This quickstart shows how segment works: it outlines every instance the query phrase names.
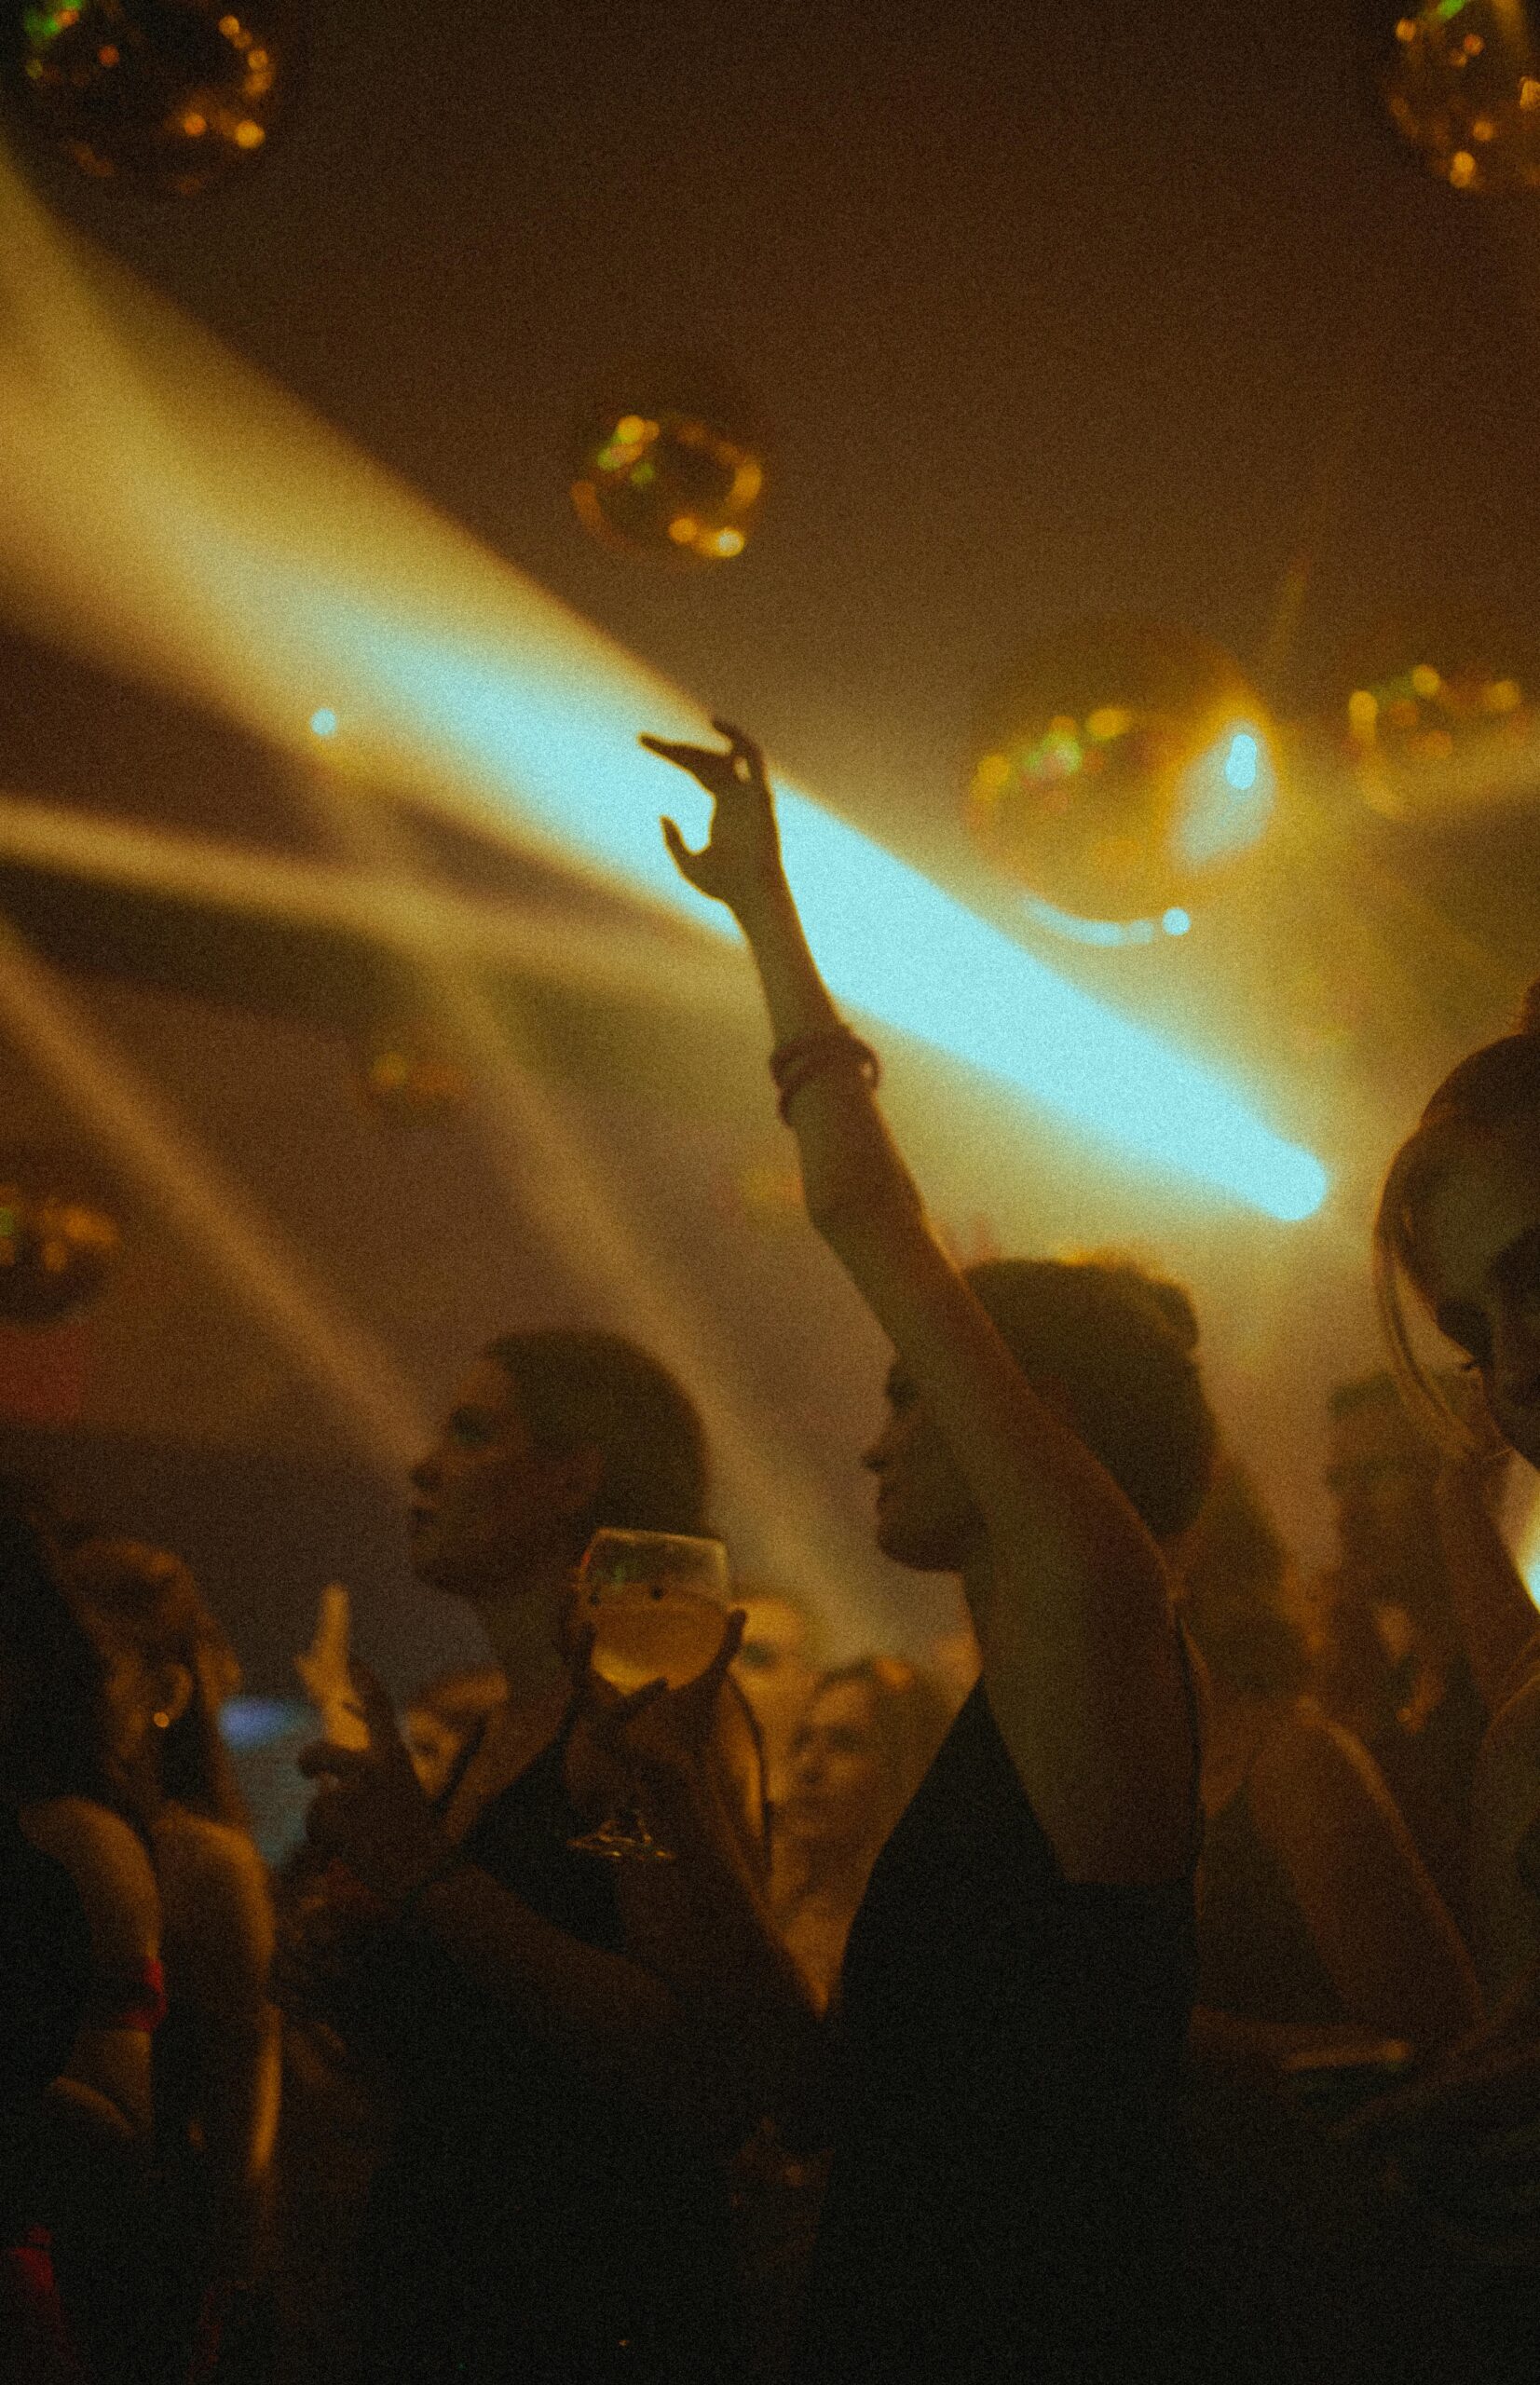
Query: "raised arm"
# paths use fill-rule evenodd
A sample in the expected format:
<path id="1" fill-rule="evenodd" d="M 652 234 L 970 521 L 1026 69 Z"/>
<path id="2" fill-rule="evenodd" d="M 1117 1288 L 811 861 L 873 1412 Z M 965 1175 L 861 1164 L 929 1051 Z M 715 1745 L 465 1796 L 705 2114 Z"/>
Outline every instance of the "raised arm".
<path id="1" fill-rule="evenodd" d="M 1052 1405 L 1030 1386 L 928 1223 L 921 1202 L 874 1100 L 869 1055 L 843 1028 L 807 945 L 782 865 L 773 808 L 757 748 L 722 723 L 726 753 L 644 737 L 647 749 L 690 771 L 715 798 L 710 841 L 693 852 L 672 820 L 662 824 L 670 852 L 688 881 L 731 910 L 750 944 L 770 1014 L 784 1113 L 797 1136 L 809 1215 L 869 1305 L 952 1451 L 983 1520 L 993 1586 L 979 1621 L 986 1695 L 1026 1790 L 1069 1877 L 1084 1881 L 1151 1882 L 1177 1876 L 1190 1857 L 1194 1758 L 1184 1683 L 1161 1554 L 1125 1497 Z"/>
<path id="2" fill-rule="evenodd" d="M 1314 1941 L 1351 2021 L 1423 2049 L 1451 2041 L 1473 2025 L 1479 2010 L 1476 1983 L 1468 1956 L 1372 1760 L 1359 1743 L 1306 1707 L 1266 1744 L 1251 1775 L 1251 1796 L 1259 1831 L 1286 1871 Z"/>

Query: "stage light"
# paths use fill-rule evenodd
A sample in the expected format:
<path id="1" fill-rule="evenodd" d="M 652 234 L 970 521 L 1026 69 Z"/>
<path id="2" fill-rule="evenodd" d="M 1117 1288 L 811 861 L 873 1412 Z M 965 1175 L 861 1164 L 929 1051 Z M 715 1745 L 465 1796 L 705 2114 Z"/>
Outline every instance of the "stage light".
<path id="1" fill-rule="evenodd" d="M 1433 0 L 1393 20 L 1394 38 L 1388 42 L 1381 84 L 1393 122 L 1433 173 L 1458 190 L 1485 194 L 1526 191 L 1540 187 L 1540 76 L 1530 10 L 1523 0 Z"/>
<path id="2" fill-rule="evenodd" d="M 0 22 L 0 50 L 16 112 L 30 130 L 90 177 L 162 196 L 192 196 L 249 168 L 264 149 L 286 102 L 293 46 L 287 0 L 243 0 L 238 12 L 211 0 L 75 0 L 74 5 L 37 6 L 26 0 L 6 0 Z"/>
<path id="3" fill-rule="evenodd" d="M 217 704 L 284 746 L 314 755 L 295 685 L 321 686 L 375 783 L 476 822 L 694 922 L 714 938 L 735 933 L 678 879 L 660 838 L 658 813 L 675 809 L 688 836 L 704 826 L 705 800 L 635 745 L 637 731 L 700 736 L 700 708 L 512 567 L 490 554 L 138 283 L 94 257 L 89 280 L 74 266 L 68 240 L 0 163 L 11 238 L 0 255 L 0 285 L 20 312 L 40 379 L 1 381 L 0 512 L 11 603 L 26 602 L 87 647 Z M 782 805 L 786 857 L 816 952 L 842 1002 L 971 1066 L 1029 1100 L 1107 1151 L 1225 1192 L 1281 1220 L 1309 1216 L 1327 1191 L 1320 1161 L 1270 1130 L 1237 1088 L 1061 979 L 1020 944 L 792 786 Z M 1231 702 L 1179 757 L 1201 759 L 1230 729 L 1218 771 L 1261 716 L 1234 705 L 1230 665 L 1220 684 Z M 1077 707 L 1088 738 L 1111 744 L 1135 732 L 1096 714 L 1133 709 L 1129 690 L 1103 685 Z M 228 471 L 228 423 L 242 422 L 243 473 Z M 1168 908 L 1190 906 L 1181 892 L 1150 906 L 1151 935 Z M 674 963 L 660 947 L 661 987 Z"/>
<path id="4" fill-rule="evenodd" d="M 1479 804 L 1533 791 L 1540 773 L 1533 747 L 1540 724 L 1540 652 L 1532 634 L 1489 611 L 1450 606 L 1413 620 L 1385 620 L 1353 641 L 1334 678 L 1332 741 L 1344 755 L 1367 808 L 1393 820 Z"/>
<path id="5" fill-rule="evenodd" d="M 44 1164 L 0 1161 L 0 1321 L 31 1325 L 49 1324 L 98 1296 L 117 1256 L 121 1239 L 118 1225 L 99 1197 L 69 1183 Z"/>
<path id="6" fill-rule="evenodd" d="M 976 726 L 968 807 L 971 832 L 988 857 L 1026 889 L 1033 920 L 1074 940 L 1112 945 L 1153 942 L 1167 909 L 1191 909 L 1211 891 L 1212 872 L 1258 840 L 1271 814 L 1276 787 L 1261 706 L 1234 663 L 1206 642 L 1155 622 L 1111 619 L 1071 622 L 1029 648 L 990 693 Z"/>
<path id="7" fill-rule="evenodd" d="M 615 386 L 585 410 L 575 443 L 570 496 L 580 522 L 602 544 L 633 556 L 687 564 L 720 562 L 742 554 L 758 513 L 765 484 L 764 462 L 743 399 L 732 391 L 701 384 L 705 377 L 693 368 L 652 369 L 617 374 Z"/>
<path id="8" fill-rule="evenodd" d="M 807 800 L 787 795 L 782 806 L 784 849 L 811 945 L 833 988 L 843 999 L 1040 1102 L 1125 1154 L 1222 1188 L 1281 1220 L 1297 1222 L 1317 1210 L 1329 1188 L 1325 1171 L 1315 1157 L 1271 1132 L 1213 1074 L 1066 982 L 915 871 Z"/>
<path id="9" fill-rule="evenodd" d="M 309 724 L 312 733 L 320 739 L 329 739 L 336 734 L 338 724 L 337 715 L 328 707 L 321 707 L 312 714 Z"/>

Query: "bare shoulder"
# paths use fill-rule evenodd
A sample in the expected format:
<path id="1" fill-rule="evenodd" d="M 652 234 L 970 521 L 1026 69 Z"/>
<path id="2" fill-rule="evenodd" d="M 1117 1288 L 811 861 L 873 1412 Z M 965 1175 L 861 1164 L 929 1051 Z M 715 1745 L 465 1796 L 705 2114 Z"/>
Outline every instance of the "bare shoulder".
<path id="1" fill-rule="evenodd" d="M 1251 1773 L 1252 1796 L 1260 1818 L 1298 1819 L 1317 1825 L 1329 1815 L 1395 1820 L 1395 1807 L 1377 1765 L 1360 1740 L 1329 1720 L 1313 1699 L 1291 1700 L 1260 1747 Z"/>
<path id="2" fill-rule="evenodd" d="M 196 1990 L 207 1974 L 225 1983 L 235 1978 L 265 1977 L 272 1956 L 274 1928 L 269 1878 L 260 1855 L 243 1832 L 173 1805 L 167 1807 L 156 1825 L 155 1841 L 167 1912 L 168 1939 L 188 1985 Z"/>
<path id="3" fill-rule="evenodd" d="M 156 1877 L 146 1850 L 133 1830 L 116 1813 L 89 1799 L 73 1796 L 38 1803 L 22 1810 L 21 1826 L 34 1844 L 61 1864 L 73 1878 L 86 1914 L 98 1960 L 113 1964 L 156 1958 L 160 1949 L 161 1910 Z"/>

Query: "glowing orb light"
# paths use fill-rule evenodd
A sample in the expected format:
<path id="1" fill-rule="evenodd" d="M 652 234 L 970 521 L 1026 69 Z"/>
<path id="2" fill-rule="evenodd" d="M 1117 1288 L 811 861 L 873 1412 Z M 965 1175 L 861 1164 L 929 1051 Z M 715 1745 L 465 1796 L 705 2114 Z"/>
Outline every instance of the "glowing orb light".
<path id="1" fill-rule="evenodd" d="M 1384 817 L 1398 819 L 1422 811 L 1485 802 L 1504 794 L 1532 789 L 1535 775 L 1533 754 L 1540 690 L 1540 659 L 1530 640 L 1501 621 L 1451 616 L 1437 622 L 1388 622 L 1360 641 L 1339 674 L 1335 727 L 1366 805 Z"/>
<path id="2" fill-rule="evenodd" d="M 191 196 L 247 170 L 262 157 L 286 99 L 293 44 L 286 29 L 293 0 L 5 0 L 3 26 L 5 76 L 17 111 L 30 129 L 91 178 L 162 196 Z"/>
<path id="3" fill-rule="evenodd" d="M 1186 633 L 1133 618 L 1078 621 L 1050 634 L 1025 654 L 991 692 L 976 727 L 968 795 L 968 824 L 981 850 L 1027 891 L 1029 912 L 1037 923 L 1074 940 L 1114 945 L 1183 934 L 1216 870 L 1257 841 L 1273 810 L 1275 778 L 1264 712 L 1235 664 L 1221 650 Z"/>
<path id="4" fill-rule="evenodd" d="M 1420 153 L 1430 170 L 1455 189 L 1485 194 L 1540 188 L 1540 76 L 1525 0 L 1429 0 L 1429 4 L 1402 15 L 1395 23 L 1393 46 L 1381 82 L 1391 117 L 1405 140 Z"/>
<path id="5" fill-rule="evenodd" d="M 579 520 L 601 544 L 634 556 L 679 564 L 723 562 L 738 556 L 747 544 L 762 500 L 766 470 L 754 434 L 743 425 L 733 403 L 692 398 L 687 383 L 669 392 L 651 385 L 657 377 L 633 375 L 585 413 L 576 443 L 570 494 Z"/>
<path id="6" fill-rule="evenodd" d="M 367 1108 L 389 1123 L 409 1125 L 440 1123 L 461 1114 L 470 1102 L 471 1088 L 465 1071 L 435 1052 L 425 1048 L 418 1038 L 402 1034 L 379 1038 L 365 1055 L 359 1087 Z"/>
<path id="7" fill-rule="evenodd" d="M 87 1302 L 101 1289 L 119 1247 L 119 1228 L 97 1198 L 59 1184 L 49 1171 L 13 1162 L 0 1165 L 0 1321 L 28 1324 L 48 1324 Z"/>

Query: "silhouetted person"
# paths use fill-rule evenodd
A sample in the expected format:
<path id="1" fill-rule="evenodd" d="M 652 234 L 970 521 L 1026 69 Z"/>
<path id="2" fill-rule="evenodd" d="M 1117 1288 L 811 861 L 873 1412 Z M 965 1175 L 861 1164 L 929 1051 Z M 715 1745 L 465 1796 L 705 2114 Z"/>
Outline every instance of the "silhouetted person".
<path id="1" fill-rule="evenodd" d="M 411 1559 L 423 1583 L 470 1604 L 486 1632 L 507 1692 L 439 1813 L 424 1796 L 382 1692 L 359 1674 L 365 1748 L 317 1750 L 312 1766 L 326 1779 L 311 1819 L 312 1838 L 344 1865 L 358 1922 L 345 1984 L 349 2035 L 395 2110 L 392 2143 L 372 2186 L 358 2262 L 363 2373 L 371 2384 L 513 2378 L 600 2385 L 612 2378 L 684 2385 L 728 2376 L 737 2357 L 725 2187 L 715 2163 L 728 2153 L 698 2097 L 691 2020 L 653 1970 L 629 1951 L 629 1903 L 678 1892 L 570 1847 L 585 1819 L 567 1786 L 576 1710 L 569 1617 L 573 1567 L 601 1525 L 699 1533 L 707 1475 L 703 1433 L 689 1400 L 659 1362 L 612 1334 L 547 1330 L 503 1337 L 467 1373 L 434 1447 L 413 1472 Z M 710 1724 L 737 1635 L 704 1689 Z"/>
<path id="2" fill-rule="evenodd" d="M 1326 1477 L 1337 1523 L 1338 1559 L 1330 1585 L 1322 1694 L 1333 1715 L 1362 1738 L 1382 1772 L 1438 1889 L 1463 1932 L 1470 1933 L 1469 1834 L 1472 1778 L 1488 1715 L 1468 1663 L 1451 1590 L 1438 1506 L 1438 1454 L 1409 1416 L 1392 1377 L 1384 1372 L 1338 1386 L 1329 1403 L 1329 1447 Z"/>
<path id="3" fill-rule="evenodd" d="M 791 1738 L 784 1796 L 775 1819 L 772 1905 L 776 1926 L 823 2009 L 838 1983 L 849 1932 L 878 1854 L 934 1757 L 952 1718 L 944 1698 L 914 1667 L 892 1656 L 873 1656 L 830 1670 L 820 1680 Z"/>
<path id="4" fill-rule="evenodd" d="M 871 1096 L 876 1059 L 841 1023 L 811 958 L 784 877 L 762 760 L 750 741 L 726 729 L 727 751 L 643 741 L 695 775 L 715 798 L 710 840 L 696 853 L 664 823 L 675 862 L 698 891 L 729 906 L 748 938 L 770 1008 L 783 1113 L 797 1135 L 809 1214 L 894 1345 L 886 1422 L 870 1450 L 879 1546 L 906 1567 L 961 1575 L 982 1648 L 983 1675 L 875 1865 L 843 1961 L 833 2172 L 813 2265 L 805 2368 L 827 2380 L 1149 2378 L 1178 2353 L 1180 2238 L 1174 2108 L 1192 1990 L 1192 1881 L 1200 1832 L 1195 1712 L 1160 1547 L 1192 1523 L 1206 1488 L 1214 1438 L 1191 1345 L 1164 1296 L 1125 1268 L 1001 1261 L 960 1274 L 936 1236 Z"/>

